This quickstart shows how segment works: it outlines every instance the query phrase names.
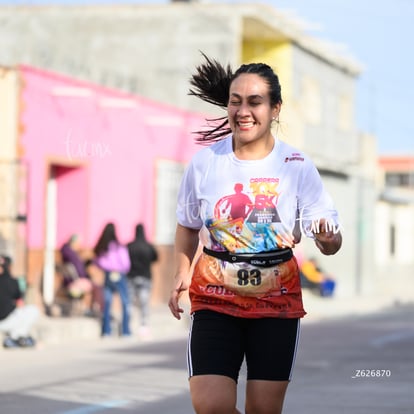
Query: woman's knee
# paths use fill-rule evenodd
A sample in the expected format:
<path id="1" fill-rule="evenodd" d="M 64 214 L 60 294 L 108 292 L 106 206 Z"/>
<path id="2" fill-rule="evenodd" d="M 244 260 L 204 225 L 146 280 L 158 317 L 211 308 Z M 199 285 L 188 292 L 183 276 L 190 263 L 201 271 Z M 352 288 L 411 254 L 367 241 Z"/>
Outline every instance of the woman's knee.
<path id="1" fill-rule="evenodd" d="M 284 400 L 288 384 L 288 381 L 248 381 L 246 395 L 245 410 L 245 414 L 281 414 Z"/>
<path id="2" fill-rule="evenodd" d="M 190 383 L 190 387 L 192 403 L 195 411 L 198 414 L 222 414 L 237 413 L 236 407 L 237 395 L 237 385 L 234 380 L 226 376 L 212 375 L 191 376 Z"/>

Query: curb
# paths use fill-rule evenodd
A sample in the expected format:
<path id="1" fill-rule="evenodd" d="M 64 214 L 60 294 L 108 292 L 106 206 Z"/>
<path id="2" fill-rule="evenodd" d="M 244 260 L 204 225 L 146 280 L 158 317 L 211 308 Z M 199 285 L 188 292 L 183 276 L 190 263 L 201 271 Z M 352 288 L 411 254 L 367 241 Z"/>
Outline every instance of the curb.
<path id="1" fill-rule="evenodd" d="M 303 291 L 304 306 L 307 313 L 302 322 L 306 324 L 340 318 L 353 317 L 388 311 L 403 305 L 414 306 L 414 300 L 397 300 L 391 297 L 368 296 L 354 297 L 336 297 L 324 298 L 316 296 L 309 292 Z M 102 341 L 100 319 L 91 317 L 57 317 L 42 315 L 33 330 L 33 335 L 39 346 L 59 345 L 88 341 Z M 156 305 L 151 309 L 149 327 L 149 331 L 144 335 L 140 335 L 138 310 L 134 309 L 131 314 L 131 326 L 132 334 L 131 339 L 135 339 L 141 342 L 153 342 L 178 339 L 179 338 L 187 338 L 190 320 L 187 306 L 185 316 L 179 321 L 174 318 L 166 305 Z M 123 338 L 116 335 L 121 315 L 115 315 L 113 334 L 109 339 L 116 340 Z"/>

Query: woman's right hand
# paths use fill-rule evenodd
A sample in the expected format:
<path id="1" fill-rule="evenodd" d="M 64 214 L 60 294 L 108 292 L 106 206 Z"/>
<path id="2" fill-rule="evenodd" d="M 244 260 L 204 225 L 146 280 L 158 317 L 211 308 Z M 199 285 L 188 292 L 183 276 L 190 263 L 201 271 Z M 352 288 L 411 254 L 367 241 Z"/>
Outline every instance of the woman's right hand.
<path id="1" fill-rule="evenodd" d="M 179 320 L 181 319 L 181 315 L 184 311 L 179 305 L 179 300 L 183 292 L 188 290 L 191 278 L 191 265 L 198 248 L 199 242 L 198 234 L 200 230 L 185 227 L 178 224 L 177 225 L 175 240 L 175 259 L 176 265 L 174 289 L 172 290 L 168 304 L 173 316 Z"/>
<path id="2" fill-rule="evenodd" d="M 170 297 L 168 304 L 169 307 L 171 312 L 175 318 L 179 320 L 181 319 L 181 315 L 184 311 L 184 309 L 180 307 L 179 302 L 180 296 L 181 298 L 182 293 L 189 289 L 188 288 L 188 283 L 183 281 L 182 279 L 179 279 L 174 288 L 171 292 Z"/>

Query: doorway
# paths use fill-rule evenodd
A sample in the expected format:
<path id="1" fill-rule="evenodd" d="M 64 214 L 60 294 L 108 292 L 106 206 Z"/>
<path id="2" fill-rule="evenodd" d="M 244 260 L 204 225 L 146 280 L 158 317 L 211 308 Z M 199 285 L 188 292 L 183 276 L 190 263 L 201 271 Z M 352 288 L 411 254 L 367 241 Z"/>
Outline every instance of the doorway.
<path id="1" fill-rule="evenodd" d="M 55 286 L 55 279 L 56 261 L 57 253 L 61 247 L 73 234 L 77 234 L 81 240 L 87 240 L 87 217 L 88 213 L 87 170 L 84 165 L 69 166 L 58 164 L 50 164 L 46 187 L 45 232 L 44 263 L 43 274 L 43 298 L 45 305 L 49 306 L 53 304 L 56 287 Z"/>

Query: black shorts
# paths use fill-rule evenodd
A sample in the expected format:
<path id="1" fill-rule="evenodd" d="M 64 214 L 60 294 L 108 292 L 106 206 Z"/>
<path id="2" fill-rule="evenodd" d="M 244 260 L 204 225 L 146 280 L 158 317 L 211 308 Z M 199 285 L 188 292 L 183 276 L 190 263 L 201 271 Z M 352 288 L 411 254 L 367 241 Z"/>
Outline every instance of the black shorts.
<path id="1" fill-rule="evenodd" d="M 232 378 L 237 382 L 240 369 L 244 359 L 246 359 L 247 375 L 248 380 L 260 380 L 285 381 L 290 380 L 295 359 L 299 335 L 300 319 L 262 318 L 254 319 L 240 318 L 208 310 L 201 310 L 194 313 L 191 318 L 191 324 L 187 352 L 187 361 L 189 377 L 197 375 L 223 375 Z"/>

